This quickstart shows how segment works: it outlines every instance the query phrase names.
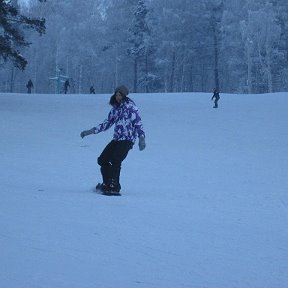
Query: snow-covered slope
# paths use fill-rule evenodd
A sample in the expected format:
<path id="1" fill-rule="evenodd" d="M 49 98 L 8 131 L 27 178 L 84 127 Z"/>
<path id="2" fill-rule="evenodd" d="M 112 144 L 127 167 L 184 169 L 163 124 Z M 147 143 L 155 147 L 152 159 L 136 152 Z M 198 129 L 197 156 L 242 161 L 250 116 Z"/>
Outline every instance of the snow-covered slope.
<path id="1" fill-rule="evenodd" d="M 288 182 L 288 130 L 288 93 L 257 95 L 234 95 L 222 94 L 218 109 L 212 109 L 211 94 L 199 93 L 176 93 L 172 94 L 130 94 L 140 110 L 146 132 L 147 149 L 142 152 L 135 146 L 123 164 L 122 175 L 122 197 L 104 197 L 93 192 L 93 188 L 100 179 L 97 157 L 113 135 L 112 129 L 104 133 L 87 137 L 82 140 L 79 135 L 81 131 L 102 123 L 109 111 L 108 102 L 110 95 L 46 95 L 0 94 L 0 169 L 0 286 L 4 288 L 115 288 L 153 287 L 162 288 L 285 288 L 288 282 L 288 198 L 287 194 Z"/>

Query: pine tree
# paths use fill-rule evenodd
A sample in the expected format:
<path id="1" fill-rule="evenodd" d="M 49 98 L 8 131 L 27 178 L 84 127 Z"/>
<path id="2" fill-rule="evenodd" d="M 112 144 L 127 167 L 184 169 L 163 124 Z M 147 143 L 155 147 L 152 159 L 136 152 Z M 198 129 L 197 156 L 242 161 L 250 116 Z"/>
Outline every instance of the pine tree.
<path id="1" fill-rule="evenodd" d="M 26 42 L 24 34 L 23 29 L 27 28 L 35 30 L 41 35 L 45 32 L 45 20 L 43 19 L 30 18 L 22 15 L 19 12 L 19 7 L 13 5 L 13 2 L 10 1 L 0 0 L 0 57 L 5 61 L 10 60 L 18 69 L 24 70 L 26 65 L 27 65 L 27 61 L 23 55 L 21 54 L 20 49 L 28 46 L 32 43 Z M 38 0 L 41 2 L 46 2 L 43 0 Z"/>

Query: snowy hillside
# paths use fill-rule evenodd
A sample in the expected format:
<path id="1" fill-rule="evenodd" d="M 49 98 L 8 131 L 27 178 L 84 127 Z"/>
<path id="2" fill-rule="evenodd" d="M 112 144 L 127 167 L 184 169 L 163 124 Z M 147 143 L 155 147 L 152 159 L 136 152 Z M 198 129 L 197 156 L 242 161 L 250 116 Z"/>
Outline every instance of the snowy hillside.
<path id="1" fill-rule="evenodd" d="M 199 93 L 169 94 L 131 94 L 141 113 L 146 133 L 147 148 L 141 153 L 136 145 L 122 165 L 122 197 L 107 197 L 93 193 L 93 186 L 101 179 L 96 159 L 112 136 L 113 130 L 81 139 L 79 135 L 82 130 L 90 128 L 102 122 L 109 111 L 108 102 L 110 95 L 46 95 L 0 94 L 0 169 L 0 287 L 7 288 L 125 288 L 189 288 L 285 288 L 288 284 L 288 198 L 287 194 L 288 182 L 288 130 L 288 93 L 257 95 L 235 95 L 221 94 L 219 109 L 212 109 L 211 94 Z"/>

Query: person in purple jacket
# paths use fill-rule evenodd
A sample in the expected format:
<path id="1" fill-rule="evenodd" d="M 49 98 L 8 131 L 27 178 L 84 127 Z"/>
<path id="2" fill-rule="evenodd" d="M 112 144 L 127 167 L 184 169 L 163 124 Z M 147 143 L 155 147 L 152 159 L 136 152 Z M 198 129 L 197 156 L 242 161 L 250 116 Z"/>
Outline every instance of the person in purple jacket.
<path id="1" fill-rule="evenodd" d="M 145 139 L 145 133 L 143 129 L 143 124 L 137 107 L 131 99 L 126 96 L 129 94 L 128 88 L 123 85 L 115 88 L 115 93 L 111 96 L 109 104 L 112 106 L 107 118 L 99 125 L 88 130 L 82 131 L 80 135 L 83 138 L 91 134 L 97 134 L 108 129 L 114 125 L 114 131 L 113 140 L 106 146 L 101 154 L 98 158 L 98 163 L 100 166 L 100 170 L 102 175 L 103 183 L 96 186 L 96 189 L 101 191 L 105 194 L 120 195 L 121 186 L 120 183 L 120 173 L 122 161 L 126 158 L 130 149 L 132 149 L 137 137 L 139 138 L 139 147 L 140 151 L 144 150 L 146 146 Z"/>

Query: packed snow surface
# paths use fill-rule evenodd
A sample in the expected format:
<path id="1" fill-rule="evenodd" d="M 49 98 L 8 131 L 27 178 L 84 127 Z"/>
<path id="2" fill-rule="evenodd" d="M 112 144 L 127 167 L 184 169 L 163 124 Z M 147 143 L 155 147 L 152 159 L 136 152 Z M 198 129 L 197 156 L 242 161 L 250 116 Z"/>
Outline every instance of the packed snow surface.
<path id="1" fill-rule="evenodd" d="M 5 94 L 0 95 L 0 170 L 0 287 L 7 288 L 141 288 L 288 288 L 288 132 L 288 93 L 253 95 L 220 94 L 219 109 L 212 109 L 211 93 L 133 94 L 129 95 L 137 104 L 144 123 L 147 147 L 140 153 L 137 142 L 123 163 L 121 173 L 122 197 L 109 197 L 96 194 L 93 190 L 98 181 L 102 181 L 96 159 L 113 136 L 113 129 L 81 139 L 80 132 L 101 123 L 106 117 L 110 109 L 108 103 L 110 95 L 79 95 Z"/>

